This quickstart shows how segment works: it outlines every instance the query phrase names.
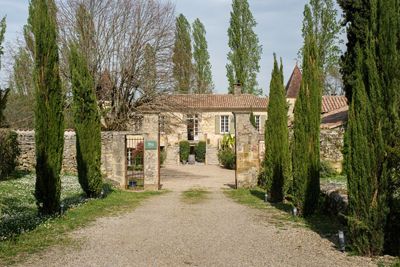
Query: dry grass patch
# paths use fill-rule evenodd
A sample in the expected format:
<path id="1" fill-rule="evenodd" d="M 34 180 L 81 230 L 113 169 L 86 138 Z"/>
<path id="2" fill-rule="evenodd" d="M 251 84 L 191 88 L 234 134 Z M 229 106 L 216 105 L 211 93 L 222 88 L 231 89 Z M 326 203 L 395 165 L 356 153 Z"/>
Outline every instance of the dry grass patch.
<path id="1" fill-rule="evenodd" d="M 181 193 L 182 199 L 182 201 L 189 204 L 196 204 L 204 201 L 207 200 L 210 193 L 210 192 L 203 188 L 192 188 L 190 189 L 185 191 Z"/>

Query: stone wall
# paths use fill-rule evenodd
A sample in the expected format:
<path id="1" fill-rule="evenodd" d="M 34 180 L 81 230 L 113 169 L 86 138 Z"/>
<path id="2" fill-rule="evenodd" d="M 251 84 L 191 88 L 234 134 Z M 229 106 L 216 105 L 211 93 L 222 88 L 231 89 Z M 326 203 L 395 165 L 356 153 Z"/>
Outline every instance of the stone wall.
<path id="1" fill-rule="evenodd" d="M 126 185 L 126 165 L 125 136 L 134 133 L 130 132 L 102 132 L 102 148 L 101 169 L 104 176 L 116 182 L 122 187 Z M 21 149 L 21 154 L 19 158 L 19 169 L 23 170 L 34 171 L 36 159 L 35 156 L 35 140 L 33 131 L 17 131 L 19 144 Z M 70 131 L 66 131 L 64 135 L 64 147 L 62 173 L 77 174 L 76 158 L 75 132 Z M 146 151 L 144 155 L 145 159 L 145 187 L 157 188 L 158 180 L 158 149 L 154 150 Z M 147 134 L 144 134 L 145 140 L 158 140 L 158 115 L 145 117 L 146 126 L 141 130 L 147 130 Z"/>
<path id="2" fill-rule="evenodd" d="M 236 185 L 238 188 L 245 187 L 252 187 L 257 185 L 257 180 L 260 167 L 259 148 L 259 141 L 260 136 L 258 132 L 251 124 L 249 118 L 250 112 L 245 112 L 241 113 L 237 112 L 235 116 L 236 134 L 235 132 L 236 140 Z"/>
<path id="3" fill-rule="evenodd" d="M 17 131 L 19 144 L 21 151 L 18 161 L 19 161 L 19 170 L 34 171 L 35 169 L 36 162 L 35 151 L 35 142 L 34 131 Z M 66 131 L 64 134 L 64 147 L 63 158 L 62 173 L 77 174 L 76 155 L 76 139 L 75 132 L 71 131 Z M 102 132 L 102 171 L 107 177 L 111 178 L 113 174 L 113 168 L 114 158 L 112 149 L 114 140 L 117 133 L 113 132 Z M 122 148 L 124 152 L 124 146 Z"/>
<path id="4" fill-rule="evenodd" d="M 342 152 L 344 143 L 344 134 L 345 128 L 341 127 L 330 129 L 321 129 L 320 136 L 320 156 L 321 160 L 324 160 L 330 162 L 332 166 L 340 172 L 342 167 L 341 165 L 343 160 L 343 156 Z"/>

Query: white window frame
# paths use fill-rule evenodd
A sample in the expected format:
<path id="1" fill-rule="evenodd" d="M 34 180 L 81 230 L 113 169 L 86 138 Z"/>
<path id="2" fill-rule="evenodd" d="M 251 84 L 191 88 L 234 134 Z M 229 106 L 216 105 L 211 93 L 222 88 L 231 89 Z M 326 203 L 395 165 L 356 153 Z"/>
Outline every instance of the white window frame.
<path id="1" fill-rule="evenodd" d="M 225 134 L 230 133 L 230 126 L 229 115 L 221 115 L 220 118 L 220 132 L 221 134 Z"/>
<path id="2" fill-rule="evenodd" d="M 193 137 L 194 141 L 198 140 L 200 132 L 200 121 L 199 117 L 201 117 L 197 114 L 188 114 L 187 117 L 187 128 L 189 124 L 192 124 L 193 130 Z"/>

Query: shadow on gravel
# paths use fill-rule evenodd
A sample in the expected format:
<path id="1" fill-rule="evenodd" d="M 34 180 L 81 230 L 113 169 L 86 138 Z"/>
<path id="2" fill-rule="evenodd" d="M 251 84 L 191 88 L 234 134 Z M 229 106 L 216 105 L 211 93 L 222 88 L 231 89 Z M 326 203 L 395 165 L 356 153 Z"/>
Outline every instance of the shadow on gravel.
<path id="1" fill-rule="evenodd" d="M 166 169 L 161 169 L 161 174 L 160 172 L 161 177 L 161 181 L 165 180 L 184 179 L 198 179 L 207 178 L 207 176 L 201 175 L 196 175 L 188 171 L 188 172 L 170 169 L 164 168 Z"/>
<path id="2" fill-rule="evenodd" d="M 292 214 L 293 204 L 290 202 L 286 203 L 269 203 L 276 209 L 284 212 L 288 215 L 287 217 L 289 221 L 300 223 L 304 223 L 306 227 L 320 235 L 320 237 L 326 239 L 330 241 L 334 247 L 338 248 L 338 231 L 341 230 L 345 231 L 347 227 L 340 222 L 338 217 L 326 214 L 325 210 L 322 204 L 318 212 L 311 216 L 305 217 L 307 218 L 293 217 Z M 265 192 L 260 189 L 251 189 L 250 193 L 264 202 L 265 196 Z"/>

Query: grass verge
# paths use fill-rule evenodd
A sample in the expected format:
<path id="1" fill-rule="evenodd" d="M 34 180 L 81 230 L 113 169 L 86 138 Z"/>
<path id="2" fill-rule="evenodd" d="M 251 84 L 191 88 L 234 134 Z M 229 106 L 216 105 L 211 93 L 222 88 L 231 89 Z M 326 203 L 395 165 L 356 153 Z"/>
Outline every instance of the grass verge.
<path id="1" fill-rule="evenodd" d="M 23 261 L 31 254 L 42 251 L 47 247 L 59 244 L 72 244 L 72 240 L 67 237 L 66 233 L 88 225 L 91 222 L 100 217 L 116 215 L 125 212 L 131 211 L 136 207 L 144 200 L 152 196 L 159 195 L 164 192 L 145 192 L 137 193 L 115 190 L 110 193 L 105 199 L 96 199 L 90 200 L 84 204 L 70 209 L 66 211 L 63 216 L 51 218 L 37 226 L 34 230 L 19 235 L 10 239 L 0 242 L 0 266 L 4 265 L 8 265 Z"/>
<path id="2" fill-rule="evenodd" d="M 188 190 L 183 192 L 182 193 L 182 200 L 186 203 L 192 204 L 196 204 L 202 202 L 207 199 L 210 192 L 202 188 L 192 188 Z"/>
<path id="3" fill-rule="evenodd" d="M 307 218 L 295 217 L 291 215 L 293 205 L 290 203 L 264 203 L 265 191 L 260 188 L 254 188 L 252 189 L 225 190 L 224 194 L 238 203 L 257 209 L 268 211 L 262 219 L 267 222 L 272 224 L 282 229 L 287 229 L 288 226 L 301 227 L 306 227 L 318 233 L 322 237 L 330 239 L 332 242 L 336 243 L 336 235 L 339 229 L 344 228 L 336 218 L 331 216 L 320 214 L 313 215 Z"/>

